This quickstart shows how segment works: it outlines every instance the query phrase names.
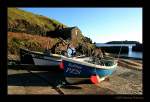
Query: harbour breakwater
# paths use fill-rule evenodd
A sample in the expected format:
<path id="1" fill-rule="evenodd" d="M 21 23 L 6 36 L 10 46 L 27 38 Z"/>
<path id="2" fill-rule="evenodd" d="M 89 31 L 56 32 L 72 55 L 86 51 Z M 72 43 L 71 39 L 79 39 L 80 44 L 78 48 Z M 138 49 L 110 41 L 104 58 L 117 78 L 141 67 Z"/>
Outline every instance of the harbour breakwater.
<path id="1" fill-rule="evenodd" d="M 97 43 L 96 46 L 98 48 L 100 48 L 104 51 L 108 53 L 119 54 L 119 53 L 122 54 L 126 54 L 130 56 L 132 56 L 132 54 L 134 54 L 133 56 L 135 56 L 135 53 L 137 54 L 138 53 L 142 53 L 143 49 L 143 45 L 141 44 L 109 44 Z"/>
<path id="2" fill-rule="evenodd" d="M 122 49 L 120 45 L 120 47 L 118 46 L 114 46 L 110 47 L 101 47 L 101 49 L 108 53 L 114 53 L 118 54 L 120 50 L 120 53 L 128 53 L 129 49 L 128 47 L 122 47 Z"/>
<path id="3" fill-rule="evenodd" d="M 118 54 L 120 52 L 122 54 L 130 54 L 132 52 L 141 52 L 142 54 L 143 48 L 143 44 L 139 42 L 135 41 L 110 41 L 112 42 L 102 43 L 96 43 L 96 47 L 99 48 L 100 48 L 106 52 L 111 53 Z"/>

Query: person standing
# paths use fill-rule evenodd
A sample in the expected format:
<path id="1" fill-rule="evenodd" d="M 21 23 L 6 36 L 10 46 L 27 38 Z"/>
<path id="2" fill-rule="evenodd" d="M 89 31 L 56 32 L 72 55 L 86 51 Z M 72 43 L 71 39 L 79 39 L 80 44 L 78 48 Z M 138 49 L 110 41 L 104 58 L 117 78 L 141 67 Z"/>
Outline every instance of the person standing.
<path id="1" fill-rule="evenodd" d="M 74 57 L 76 55 L 76 51 L 73 45 L 72 44 L 68 44 L 67 51 L 67 56 L 70 57 Z"/>

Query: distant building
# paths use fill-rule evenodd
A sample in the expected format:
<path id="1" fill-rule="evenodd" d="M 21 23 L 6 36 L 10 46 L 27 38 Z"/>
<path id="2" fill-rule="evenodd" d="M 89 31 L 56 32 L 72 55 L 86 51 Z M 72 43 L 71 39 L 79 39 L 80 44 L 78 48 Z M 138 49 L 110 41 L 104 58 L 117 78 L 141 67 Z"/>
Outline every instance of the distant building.
<path id="1" fill-rule="evenodd" d="M 69 27 L 65 28 L 61 27 L 63 28 L 58 27 L 55 31 L 51 31 L 47 33 L 47 36 L 56 37 L 61 37 L 66 40 L 77 40 L 77 38 L 80 38 L 82 34 L 81 30 L 77 27 L 76 26 L 74 27 Z"/>
<path id="2" fill-rule="evenodd" d="M 61 31 L 63 35 L 62 37 L 65 39 L 69 39 L 72 40 L 76 39 L 80 37 L 82 33 L 80 29 L 77 27 L 67 27 L 69 28 L 65 28 L 61 29 Z"/>

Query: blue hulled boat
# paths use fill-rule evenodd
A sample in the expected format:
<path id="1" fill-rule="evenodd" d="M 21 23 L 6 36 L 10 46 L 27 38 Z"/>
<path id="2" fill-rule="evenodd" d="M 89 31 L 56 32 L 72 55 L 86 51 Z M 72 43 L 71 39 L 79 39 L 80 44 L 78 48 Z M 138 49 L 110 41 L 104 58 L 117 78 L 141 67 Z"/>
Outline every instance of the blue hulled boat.
<path id="1" fill-rule="evenodd" d="M 72 83 L 70 84 L 77 83 L 86 79 L 90 80 L 94 83 L 98 83 L 103 80 L 107 77 L 111 75 L 116 69 L 117 65 L 117 60 L 110 59 L 106 58 L 102 59 L 98 62 L 100 62 L 99 64 L 93 63 L 92 62 L 90 59 L 91 58 L 84 57 L 86 58 L 79 58 L 75 57 L 71 58 L 65 57 L 63 55 L 62 59 L 62 63 L 64 68 L 64 74 L 67 82 Z"/>

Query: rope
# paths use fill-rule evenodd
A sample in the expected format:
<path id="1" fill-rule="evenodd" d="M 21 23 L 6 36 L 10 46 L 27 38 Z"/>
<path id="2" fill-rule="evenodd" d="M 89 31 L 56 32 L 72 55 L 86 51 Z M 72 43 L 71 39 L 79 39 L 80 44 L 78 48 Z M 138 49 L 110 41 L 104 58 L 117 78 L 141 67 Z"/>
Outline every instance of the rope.
<path id="1" fill-rule="evenodd" d="M 119 57 L 121 52 L 122 46 L 121 44 L 120 50 L 118 55 L 117 62 L 119 61 Z M 123 40 L 122 43 L 123 45 Z"/>

